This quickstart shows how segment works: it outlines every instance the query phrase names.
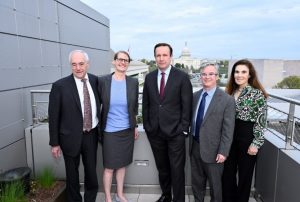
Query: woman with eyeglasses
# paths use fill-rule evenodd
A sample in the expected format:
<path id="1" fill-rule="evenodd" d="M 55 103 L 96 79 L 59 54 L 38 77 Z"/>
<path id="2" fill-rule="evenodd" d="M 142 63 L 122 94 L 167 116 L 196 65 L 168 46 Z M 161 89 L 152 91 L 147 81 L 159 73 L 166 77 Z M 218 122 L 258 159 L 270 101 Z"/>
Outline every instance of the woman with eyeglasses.
<path id="1" fill-rule="evenodd" d="M 244 59 L 236 62 L 233 66 L 228 83 L 226 87 L 226 92 L 234 97 L 236 101 L 236 116 L 234 136 L 229 156 L 225 162 L 223 174 L 223 202 L 248 202 L 251 188 L 253 173 L 259 149 L 264 144 L 264 130 L 266 122 L 266 111 L 267 107 L 266 102 L 268 95 L 259 81 L 254 66 L 250 61 Z"/>
<path id="2" fill-rule="evenodd" d="M 125 51 L 118 51 L 114 56 L 114 61 L 112 62 L 115 68 L 114 73 L 99 78 L 99 85 L 98 87 L 100 95 L 100 104 L 102 105 L 101 112 L 101 122 L 100 126 L 101 130 L 103 149 L 103 162 L 104 168 L 103 177 L 103 181 L 105 196 L 105 202 L 112 202 L 111 191 L 113 172 L 116 171 L 117 193 L 115 196 L 115 201 L 120 202 L 128 202 L 123 192 L 123 187 L 125 175 L 125 169 L 132 161 L 133 156 L 134 140 L 138 138 L 138 133 L 136 121 L 136 116 L 138 112 L 138 80 L 125 75 L 130 62 L 130 55 Z"/>

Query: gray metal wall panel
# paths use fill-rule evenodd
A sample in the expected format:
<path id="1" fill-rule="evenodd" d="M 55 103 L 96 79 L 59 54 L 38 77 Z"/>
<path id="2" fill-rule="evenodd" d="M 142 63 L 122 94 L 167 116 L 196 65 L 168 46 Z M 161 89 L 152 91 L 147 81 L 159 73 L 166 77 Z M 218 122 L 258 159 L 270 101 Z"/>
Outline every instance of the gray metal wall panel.
<path id="1" fill-rule="evenodd" d="M 39 0 L 38 8 L 40 19 L 49 21 L 50 22 L 58 23 L 57 8 L 57 2 L 53 1 L 45 0 Z"/>
<path id="2" fill-rule="evenodd" d="M 260 149 L 257 161 L 255 180 L 255 187 L 257 192 L 261 195 L 262 199 L 266 202 L 270 202 L 275 200 L 276 186 L 277 167 L 278 161 L 279 149 L 267 140 L 261 149 Z"/>
<path id="3" fill-rule="evenodd" d="M 59 41 L 59 37 L 58 24 L 54 22 L 44 20 L 40 20 L 41 38 L 42 39 L 50 40 L 53 41 L 57 42 Z"/>
<path id="4" fill-rule="evenodd" d="M 15 2 L 15 7 L 17 11 L 17 12 L 26 14 L 37 17 L 38 15 L 38 1 L 40 0 L 14 0 Z"/>
<path id="5" fill-rule="evenodd" d="M 41 37 L 40 38 L 58 42 L 59 41 L 59 37 L 57 9 L 57 3 L 54 1 L 44 0 L 40 0 L 39 3 L 40 26 Z"/>
<path id="6" fill-rule="evenodd" d="M 56 43 L 45 41 L 41 41 L 42 60 L 42 67 L 49 67 L 56 68 L 54 69 L 60 68 L 60 48 L 58 43 Z M 61 76 L 60 75 L 56 75 L 56 77 L 57 79 L 57 76 Z"/>
<path id="7" fill-rule="evenodd" d="M 0 32 L 0 62 L 0 69 L 15 69 L 19 67 L 20 65 L 20 55 L 18 49 L 18 38 L 17 36 L 2 34 Z M 1 79 L 0 81 L 1 83 Z"/>
<path id="8" fill-rule="evenodd" d="M 0 8 L 2 6 L 10 8 L 12 8 L 13 10 L 14 6 L 14 1 L 10 0 L 1 0 L 0 3 Z"/>
<path id="9" fill-rule="evenodd" d="M 0 173 L 13 168 L 26 166 L 27 165 L 26 158 L 25 153 L 26 155 L 25 143 L 24 139 L 22 139 L 14 144 L 7 147 L 1 150 L 0 151 L 0 157 L 1 161 L 0 166 Z"/>
<path id="10" fill-rule="evenodd" d="M 40 68 L 42 65 L 41 59 L 42 61 L 41 54 L 41 41 L 39 40 L 32 39 L 30 38 L 20 37 L 20 47 L 21 65 L 22 69 L 29 68 Z"/>
<path id="11" fill-rule="evenodd" d="M 24 87 L 51 83 L 59 71 L 59 69 L 58 68 L 46 67 L 41 68 L 39 67 L 35 67 L 31 68 L 27 68 L 22 70 L 23 86 Z"/>
<path id="12" fill-rule="evenodd" d="M 60 38 L 61 42 L 69 44 L 79 45 L 80 46 L 91 47 L 105 50 L 109 50 L 109 41 L 105 40 L 107 39 L 108 28 L 104 26 L 99 26 L 99 23 L 88 18 L 88 17 L 81 15 L 75 11 L 71 10 L 64 6 L 59 4 L 58 6 L 59 14 L 60 34 Z"/>
<path id="13" fill-rule="evenodd" d="M 9 33 L 16 34 L 15 14 L 15 11 L 11 8 L 1 5 L 0 6 L 0 32 L 5 32 Z"/>
<path id="14" fill-rule="evenodd" d="M 109 19 L 100 13 L 91 8 L 85 4 L 83 4 L 79 1 L 69 0 L 55 0 L 58 2 L 72 8 L 85 15 L 91 18 L 91 19 L 95 19 L 95 20 L 104 24 L 108 27 L 109 27 Z"/>
<path id="15" fill-rule="evenodd" d="M 19 121 L 23 118 L 23 100 L 22 91 L 20 90 L 15 90 L 13 91 L 9 91 L 1 92 L 0 95 L 0 115 L 1 113 L 0 120 L 0 130 L 3 128 L 8 126 Z"/>
<path id="16" fill-rule="evenodd" d="M 23 121 L 24 120 L 20 119 L 16 121 L 9 124 L 10 125 L 5 126 L 2 128 L 0 128 L 0 140 L 1 138 L 0 144 L 0 148 L 3 148 L 7 146 L 8 145 L 12 144 L 17 141 L 23 138 L 24 138 L 24 128 Z M 8 157 L 10 158 L 9 155 Z"/>
<path id="17" fill-rule="evenodd" d="M 289 155 L 290 152 L 285 152 L 284 150 L 280 152 L 279 159 L 278 170 L 277 181 L 276 185 L 277 185 L 275 202 L 284 202 L 282 201 L 291 202 L 299 201 L 300 195 L 299 189 L 300 175 L 300 164 L 293 157 Z M 291 152 L 295 152 L 299 159 L 300 151 L 291 151 Z"/>
<path id="18" fill-rule="evenodd" d="M 37 16 L 33 16 L 25 13 L 17 12 L 16 15 L 17 30 L 17 34 L 30 37 L 39 38 L 40 38 L 40 31 L 39 20 Z"/>
<path id="19" fill-rule="evenodd" d="M 86 23 L 86 29 L 95 32 L 91 36 L 81 35 L 76 35 L 76 41 L 72 44 L 66 45 L 65 41 L 61 41 L 59 37 L 60 29 L 69 32 L 64 28 L 65 24 L 58 24 L 58 19 L 62 17 L 63 13 L 58 13 L 58 4 L 63 5 L 54 0 L 1 0 L 0 5 L 1 16 L 0 41 L 0 69 L 3 76 L 0 82 L 0 103 L 5 102 L 4 106 L 8 109 L 13 109 L 9 113 L 0 106 L 1 115 L 0 120 L 4 125 L 0 125 L 0 157 L 5 156 L 13 161 L 7 161 L 6 168 L 12 168 L 21 162 L 21 166 L 25 166 L 26 162 L 26 156 L 25 152 L 14 149 L 19 143 L 20 138 L 24 148 L 25 144 L 23 140 L 24 136 L 24 129 L 32 123 L 30 95 L 30 89 L 51 89 L 51 83 L 63 77 L 62 60 L 67 66 L 65 68 L 68 76 L 71 72 L 68 62 L 68 55 L 71 50 L 86 47 L 86 51 L 90 54 L 92 60 L 97 64 L 91 67 L 91 71 L 109 73 L 110 70 L 108 65 L 109 61 L 108 52 L 110 50 L 109 43 L 109 32 L 108 19 L 89 8 L 80 1 L 68 1 L 64 11 L 68 12 L 72 9 L 74 19 L 85 19 L 82 22 Z M 2 96 L 9 92 L 14 94 L 16 90 L 20 95 L 18 100 L 22 103 L 16 103 L 14 99 L 2 99 Z M 104 44 L 107 46 L 105 50 L 99 50 L 96 44 Z M 8 113 L 8 117 L 13 116 L 4 121 L 3 113 Z M 83 179 L 83 170 L 80 166 L 80 179 Z M 6 148 L 12 148 L 8 156 L 6 152 Z M 78 46 L 77 40 L 84 42 Z M 93 68 L 101 65 L 101 69 Z M 23 111 L 18 113 L 13 110 L 19 110 Z M 94 21 L 91 16 L 98 18 Z M 106 23 L 105 26 L 101 23 Z"/>
<path id="20" fill-rule="evenodd" d="M 109 57 L 109 52 L 107 51 L 103 51 L 99 50 L 89 49 L 88 52 L 90 59 L 90 65 L 89 72 L 90 72 L 96 75 L 102 75 L 111 73 L 109 68 L 111 63 L 111 61 L 107 60 Z"/>

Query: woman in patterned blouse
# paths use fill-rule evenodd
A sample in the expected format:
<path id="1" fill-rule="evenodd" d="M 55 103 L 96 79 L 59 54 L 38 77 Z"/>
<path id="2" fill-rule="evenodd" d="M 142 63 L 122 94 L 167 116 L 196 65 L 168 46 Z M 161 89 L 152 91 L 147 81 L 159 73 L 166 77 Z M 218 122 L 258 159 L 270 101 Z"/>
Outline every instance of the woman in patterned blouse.
<path id="1" fill-rule="evenodd" d="M 257 152 L 264 142 L 263 129 L 264 131 L 266 120 L 266 99 L 268 95 L 258 80 L 256 72 L 253 65 L 250 61 L 244 59 L 236 62 L 233 66 L 229 81 L 226 87 L 226 92 L 234 97 L 236 101 L 236 119 L 234 136 L 229 156 L 224 165 L 223 180 L 223 202 L 248 202 L 249 198 L 253 173 L 257 157 Z M 238 181 L 237 178 L 237 172 L 238 174 Z"/>

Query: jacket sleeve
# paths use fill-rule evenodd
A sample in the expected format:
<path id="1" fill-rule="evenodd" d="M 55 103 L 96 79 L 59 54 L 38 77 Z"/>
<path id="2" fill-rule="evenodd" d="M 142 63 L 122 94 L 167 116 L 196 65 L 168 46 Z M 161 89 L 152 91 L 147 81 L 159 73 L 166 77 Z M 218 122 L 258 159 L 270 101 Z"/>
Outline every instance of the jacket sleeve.
<path id="1" fill-rule="evenodd" d="M 218 153 L 228 157 L 231 146 L 233 138 L 235 122 L 235 102 L 233 97 L 229 96 L 228 97 L 227 102 L 221 104 L 226 104 L 224 114 L 223 114 L 222 133 L 221 140 Z"/>
<path id="2" fill-rule="evenodd" d="M 192 86 L 189 78 L 187 74 L 185 74 L 185 76 L 182 82 L 181 89 L 181 108 L 182 110 L 181 123 L 183 131 L 188 132 L 189 132 L 190 120 L 191 122 L 192 114 L 192 101 L 193 97 Z"/>
<path id="3" fill-rule="evenodd" d="M 49 97 L 48 117 L 49 123 L 49 132 L 50 138 L 49 145 L 54 146 L 58 146 L 59 144 L 59 134 L 60 122 L 61 102 L 61 90 L 59 86 L 54 83 L 52 86 L 52 88 Z"/>
<path id="4" fill-rule="evenodd" d="M 257 112 L 257 115 L 255 123 L 253 127 L 253 132 L 254 138 L 251 144 L 251 146 L 253 146 L 259 149 L 263 144 L 264 142 L 264 129 L 266 126 L 266 114 L 267 106 L 266 101 L 263 94 L 260 91 L 254 99 Z"/>

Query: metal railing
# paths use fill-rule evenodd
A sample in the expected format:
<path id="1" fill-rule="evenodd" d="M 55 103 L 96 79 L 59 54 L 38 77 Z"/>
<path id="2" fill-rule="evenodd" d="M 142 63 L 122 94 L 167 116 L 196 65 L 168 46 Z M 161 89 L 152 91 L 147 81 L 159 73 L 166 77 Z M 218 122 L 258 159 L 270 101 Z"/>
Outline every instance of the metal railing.
<path id="1" fill-rule="evenodd" d="M 33 125 L 34 125 L 45 122 L 48 120 L 48 110 L 49 96 L 50 90 L 32 90 L 30 91 L 31 99 L 32 118 L 32 121 Z"/>
<path id="2" fill-rule="evenodd" d="M 269 94 L 269 97 L 267 101 L 268 105 L 267 116 L 267 129 L 273 133 L 286 141 L 286 149 L 299 148 L 300 150 L 300 101 L 293 99 L 288 98 L 274 94 Z M 48 108 L 49 96 L 50 90 L 30 90 L 31 95 L 32 117 L 33 125 L 45 122 L 48 120 Z M 141 108 L 142 98 L 142 94 L 140 91 L 139 96 L 139 108 L 138 123 L 142 123 Z"/>
<path id="3" fill-rule="evenodd" d="M 299 149 L 300 141 L 300 101 L 294 99 L 288 98 L 274 94 L 269 94 L 268 102 L 267 119 L 267 129 L 276 135 L 282 138 L 285 138 L 286 145 L 285 146 L 286 149 L 295 149 L 295 148 Z"/>

